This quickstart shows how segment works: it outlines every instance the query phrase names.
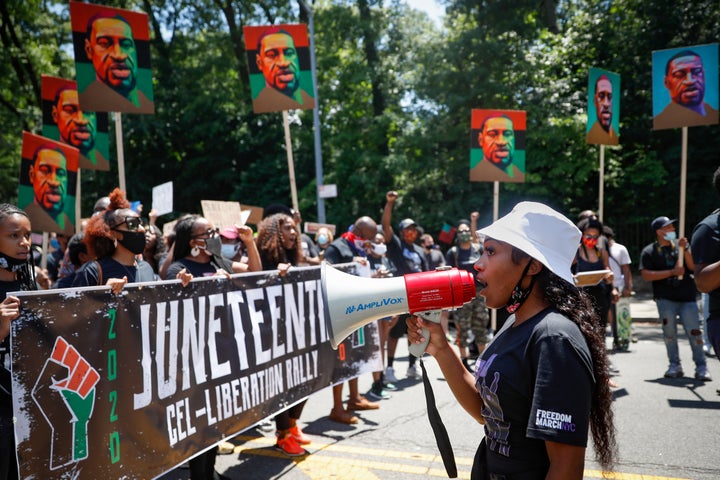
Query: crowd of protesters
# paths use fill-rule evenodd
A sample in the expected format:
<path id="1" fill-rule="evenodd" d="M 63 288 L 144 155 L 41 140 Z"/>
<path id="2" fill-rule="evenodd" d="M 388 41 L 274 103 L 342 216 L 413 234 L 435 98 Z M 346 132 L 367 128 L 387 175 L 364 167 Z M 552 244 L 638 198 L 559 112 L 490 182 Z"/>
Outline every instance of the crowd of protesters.
<path id="1" fill-rule="evenodd" d="M 394 191 L 387 192 L 381 222 L 377 223 L 369 216 L 362 216 L 352 225 L 334 232 L 323 226 L 315 234 L 315 240 L 301 232 L 301 213 L 279 204 L 267 206 L 257 232 L 244 225 L 233 225 L 220 229 L 201 216 L 188 214 L 179 218 L 171 231 L 164 234 L 156 224 L 157 216 L 153 210 L 143 219 L 141 208 L 132 209 L 122 190 L 117 189 L 97 201 L 92 216 L 83 223 L 82 230 L 69 238 L 61 234 L 52 234 L 46 261 L 42 261 L 42 249 L 24 239 L 20 253 L 2 252 L 8 266 L 0 265 L 0 274 L 9 271 L 6 290 L 63 288 L 107 284 L 117 293 L 128 283 L 180 279 L 184 286 L 197 275 L 226 275 L 248 271 L 277 270 L 282 274 L 293 266 L 316 265 L 325 260 L 331 263 L 355 261 L 368 276 L 379 278 L 449 267 L 465 269 L 474 274 L 483 252 L 483 240 L 476 235 L 479 213 L 475 211 L 455 223 L 451 241 L 440 248 L 432 234 L 408 217 L 394 224 L 391 213 L 399 194 Z M 608 271 L 599 283 L 583 287 L 594 307 L 597 332 L 604 337 L 607 323 L 612 326 L 613 348 L 618 348 L 617 315 L 614 306 L 618 299 L 632 295 L 630 258 L 623 246 L 615 242 L 613 230 L 600 222 L 592 211 L 581 212 L 577 227 L 582 234 L 573 265 L 573 274 L 597 270 Z M 329 417 L 334 422 L 353 424 L 359 421 L 353 410 L 377 409 L 382 401 L 390 398 L 401 382 L 407 385 L 418 384 L 421 378 L 415 367 L 415 357 L 409 354 L 405 382 L 399 380 L 395 356 L 398 340 L 409 332 L 405 315 L 378 320 L 383 356 L 383 370 L 373 373 L 372 387 L 365 395 L 358 393 L 357 378 L 350 381 L 350 398 L 342 400 L 342 384 L 333 387 L 334 405 Z M 457 310 L 443 313 L 441 325 L 447 341 L 455 345 L 462 366 L 472 374 L 476 369 L 476 361 L 493 337 L 490 314 L 483 297 L 478 295 L 472 302 Z M 312 441 L 297 425 L 304 402 L 276 415 L 277 449 L 290 456 L 305 454 L 304 446 Z M 644 279 L 655 282 L 684 275 L 691 279 L 693 261 L 690 253 L 683 267 L 676 266 L 677 255 L 664 255 L 674 261 L 664 269 L 651 264 L 652 244 L 642 258 L 640 268 Z M 674 220 L 659 216 L 651 224 L 658 253 L 681 246 L 689 253 L 689 241 L 669 234 Z M 233 451 L 220 445 L 191 461 L 191 478 L 223 478 L 214 469 L 215 454 Z M 682 376 L 677 355 L 677 341 L 667 342 L 675 336 L 677 319 L 660 309 L 671 365 L 665 377 Z M 696 321 L 687 330 L 693 347 L 697 380 L 711 381 L 701 351 L 695 345 L 703 339 Z M 7 338 L 9 322 L 19 313 L 17 298 L 9 297 L 2 303 L 0 331 Z M 6 205 L 13 228 L 23 229 L 22 236 L 29 238 L 30 227 L 27 215 Z M 0 442 L 0 469 L 12 471 L 16 466 L 2 463 L 14 446 Z M 11 409 L 0 420 L 0 436 L 7 440 L 13 428 L 2 421 L 11 419 Z M 500 308 L 494 326 L 499 329 L 512 311 Z M 608 360 L 609 375 L 618 372 Z M 16 259 L 20 254 L 27 255 L 27 262 Z"/>

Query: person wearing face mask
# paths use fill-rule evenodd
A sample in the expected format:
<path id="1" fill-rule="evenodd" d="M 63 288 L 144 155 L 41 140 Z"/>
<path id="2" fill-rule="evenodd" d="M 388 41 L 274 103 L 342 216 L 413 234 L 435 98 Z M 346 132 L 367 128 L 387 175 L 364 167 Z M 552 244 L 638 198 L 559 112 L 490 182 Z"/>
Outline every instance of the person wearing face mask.
<path id="1" fill-rule="evenodd" d="M 348 231 L 344 232 L 341 236 L 333 241 L 325 250 L 324 261 L 330 264 L 337 264 L 353 262 L 361 264 L 368 264 L 367 249 L 378 230 L 376 222 L 370 217 L 364 216 L 358 218 Z M 347 424 L 358 424 L 359 418 L 351 411 L 371 410 L 378 409 L 380 404 L 370 401 L 359 393 L 358 378 L 353 378 L 347 382 L 349 389 L 349 397 L 346 408 L 342 399 L 343 383 L 333 386 L 333 406 L 329 415 L 329 419 L 335 422 Z"/>
<path id="2" fill-rule="evenodd" d="M 617 450 L 604 335 L 594 328 L 598 320 L 586 294 L 574 285 L 571 270 L 581 233 L 569 219 L 545 205 L 533 202 L 521 202 L 508 214 L 478 232 L 484 247 L 481 257 L 475 264 L 475 279 L 481 286 L 480 293 L 490 308 L 508 310 L 512 314 L 481 356 L 475 374 L 468 372 L 439 325 L 414 316 L 408 319 L 408 338 L 411 343 L 422 343 L 422 327 L 430 331 L 430 340 L 424 351 L 435 358 L 455 398 L 473 419 L 484 426 L 484 432 L 476 435 L 481 440 L 474 459 L 470 479 L 549 479 L 582 480 L 588 441 L 592 436 L 595 459 L 605 471 L 611 471 L 617 455 Z"/>
<path id="3" fill-rule="evenodd" d="M 684 375 L 679 355 L 677 336 L 678 321 L 682 324 L 689 341 L 695 366 L 695 379 L 710 382 L 711 378 L 708 372 L 703 347 L 704 342 L 699 323 L 699 312 L 697 304 L 697 290 L 693 276 L 694 264 L 687 237 L 677 238 L 673 220 L 661 215 L 651 222 L 651 230 L 655 233 L 656 239 L 642 250 L 639 267 L 642 278 L 646 281 L 652 282 L 653 294 L 662 326 L 669 366 L 664 375 L 667 378 L 680 378 Z"/>
<path id="4" fill-rule="evenodd" d="M 315 238 L 315 243 L 318 249 L 318 258 L 322 261 L 324 258 L 324 254 L 326 249 L 334 239 L 332 231 L 327 227 L 319 227 L 316 233 Z"/>
<path id="5" fill-rule="evenodd" d="M 219 234 L 222 245 L 221 246 L 221 254 L 226 259 L 234 261 L 240 261 L 242 257 L 242 245 L 239 240 L 239 235 L 237 229 L 233 226 L 231 227 L 227 227 L 220 231 Z"/>
<path id="6" fill-rule="evenodd" d="M 406 218 L 398 224 L 398 235 L 395 234 L 391 225 L 394 205 L 400 195 L 395 191 L 388 191 L 386 195 L 386 203 L 383 211 L 382 224 L 387 246 L 387 255 L 397 270 L 398 275 L 430 270 L 423 249 L 415 243 L 418 236 L 417 224 L 410 218 Z M 406 321 L 407 315 L 401 315 L 395 325 L 389 333 L 387 353 L 388 357 L 387 361 L 388 365 L 385 372 L 385 378 L 391 383 L 398 383 L 394 370 L 394 358 L 398 340 L 407 333 Z M 407 378 L 418 380 L 422 377 L 415 365 L 417 358 L 413 355 L 409 355 L 409 365 L 407 371 Z"/>
<path id="7" fill-rule="evenodd" d="M 90 258 L 95 259 L 85 263 L 77 272 L 72 284 L 72 287 L 106 285 L 110 286 L 114 293 L 119 293 L 127 283 L 145 282 L 156 280 L 152 266 L 143 260 L 141 256 L 146 244 L 145 229 L 138 214 L 130 208 L 130 203 L 121 189 L 117 188 L 109 196 L 110 201 L 105 210 L 91 217 L 85 228 L 84 239 Z"/>
<path id="8" fill-rule="evenodd" d="M 469 357 L 468 348 L 473 341 L 476 345 L 478 353 L 482 353 L 486 345 L 491 339 L 488 329 L 490 319 L 488 310 L 484 300 L 481 296 L 477 295 L 473 300 L 452 312 L 457 331 L 456 343 L 458 346 L 461 359 L 468 370 L 472 371 L 472 361 Z M 482 254 L 482 245 L 473 242 L 473 237 L 468 220 L 463 219 L 459 221 L 456 228 L 455 245 L 448 250 L 445 261 L 448 266 L 468 271 L 474 274 L 474 264 Z M 448 312 L 443 310 L 443 317 L 448 316 Z"/>
<path id="9" fill-rule="evenodd" d="M 35 277 L 34 259 L 31 253 L 31 224 L 28 214 L 14 205 L 4 203 L 0 205 L 0 480 L 13 480 L 18 478 L 18 470 L 14 427 L 15 419 L 13 411 L 10 351 L 10 339 L 11 323 L 19 317 L 21 306 L 20 298 L 7 293 L 23 290 L 29 291 L 38 289 Z"/>
<path id="10" fill-rule="evenodd" d="M 394 265 L 389 261 L 386 256 L 387 248 L 385 244 L 385 238 L 382 232 L 382 228 L 379 228 L 377 233 L 371 242 L 366 243 L 365 248 L 368 262 L 370 266 L 371 274 L 371 278 L 387 278 L 393 276 Z M 386 391 L 394 391 L 398 389 L 395 385 L 384 378 L 384 369 L 372 372 L 373 378 L 373 382 L 370 389 L 366 394 L 367 397 L 374 401 L 382 400 L 391 398 L 391 394 Z M 379 319 L 377 323 L 380 340 L 380 347 L 383 365 L 385 361 L 385 350 L 389 331 L 396 323 L 399 317 L 393 316 Z"/>
<path id="11" fill-rule="evenodd" d="M 173 246 L 173 262 L 169 265 L 165 278 L 170 279 L 180 278 L 186 285 L 192 277 L 222 275 L 262 270 L 260 256 L 254 242 L 252 229 L 247 226 L 235 226 L 238 236 L 248 248 L 248 263 L 234 261 L 224 258 L 222 251 L 222 243 L 218 230 L 206 219 L 198 215 L 189 215 L 181 219 L 175 226 L 175 240 Z"/>
<path id="12" fill-rule="evenodd" d="M 423 249 L 427 264 L 429 269 L 432 270 L 445 266 L 446 262 L 442 253 L 436 246 L 432 235 L 425 233 L 420 236 L 419 242 Z"/>
<path id="13" fill-rule="evenodd" d="M 208 276 L 228 276 L 233 273 L 240 273 L 250 271 L 260 271 L 262 268 L 259 254 L 254 242 L 252 228 L 245 226 L 235 226 L 238 235 L 248 246 L 248 263 L 237 262 L 224 258 L 222 254 L 222 243 L 217 229 L 206 219 L 198 215 L 186 215 L 177 222 L 174 228 L 175 238 L 166 262 L 171 262 L 166 273 L 165 279 L 180 279 L 184 287 L 195 277 Z M 207 451 L 195 457 L 188 462 L 191 480 L 219 479 L 224 477 L 215 471 L 215 462 L 219 449 L 217 445 Z M 235 448 L 231 444 L 223 447 L 225 451 Z"/>

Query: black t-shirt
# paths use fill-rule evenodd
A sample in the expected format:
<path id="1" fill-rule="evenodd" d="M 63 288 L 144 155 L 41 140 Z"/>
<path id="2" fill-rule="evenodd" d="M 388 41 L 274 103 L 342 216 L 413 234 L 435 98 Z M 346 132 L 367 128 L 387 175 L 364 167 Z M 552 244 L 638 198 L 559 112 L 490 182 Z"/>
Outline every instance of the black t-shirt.
<path id="1" fill-rule="evenodd" d="M 590 350 L 577 325 L 555 310 L 546 309 L 533 317 L 500 333 L 485 349 L 477 366 L 476 387 L 484 402 L 482 414 L 486 421 L 485 434 L 487 441 L 487 465 L 490 473 L 509 475 L 533 472 L 528 478 L 544 478 L 550 465 L 544 441 L 550 441 L 583 447 L 587 445 L 592 394 L 595 383 Z M 515 321 L 512 315 L 508 321 Z"/>
<path id="2" fill-rule="evenodd" d="M 184 258 L 174 262 L 168 267 L 166 275 L 166 280 L 174 280 L 178 274 L 184 267 L 189 274 L 190 272 L 195 277 L 211 276 L 215 275 L 220 268 L 212 262 L 200 263 Z"/>
<path id="3" fill-rule="evenodd" d="M 358 250 L 342 237 L 335 240 L 325 249 L 324 260 L 331 264 L 339 264 L 352 262 L 355 256 L 365 256 L 365 253 Z"/>
<path id="4" fill-rule="evenodd" d="M 697 225 L 694 230 L 691 239 L 691 250 L 695 264 L 711 264 L 720 261 L 720 210 L 716 210 Z M 709 292 L 709 313 L 714 317 L 720 315 L 720 288 Z"/>
<path id="5" fill-rule="evenodd" d="M 395 267 L 399 275 L 402 275 L 424 271 L 428 271 L 429 267 L 426 260 L 423 249 L 419 245 L 413 244 L 409 244 L 394 234 L 391 240 L 387 245 L 387 256 Z"/>
<path id="6" fill-rule="evenodd" d="M 697 292 L 691 270 L 684 265 L 685 272 L 681 281 L 678 277 L 671 277 L 660 280 L 652 281 L 653 295 L 655 299 L 664 299 L 679 302 L 687 302 L 696 300 Z M 661 246 L 657 241 L 648 245 L 642 250 L 639 267 L 640 270 L 646 269 L 652 271 L 670 270 L 674 268 L 678 260 L 679 250 L 674 242 L 667 246 Z"/>
<path id="7" fill-rule="evenodd" d="M 109 257 L 95 261 L 90 261 L 85 263 L 77 272 L 71 286 L 76 287 L 105 285 L 108 279 L 127 277 L 128 283 L 150 282 L 156 279 L 152 266 L 148 263 L 142 260 L 136 260 L 137 267 L 131 266 L 126 266 Z"/>
<path id="8" fill-rule="evenodd" d="M 449 249 L 446 255 L 446 265 L 469 271 L 474 277 L 475 273 L 474 265 L 481 256 L 482 254 L 482 246 L 475 244 L 471 244 L 470 248 L 464 249 L 458 246 L 454 246 Z"/>

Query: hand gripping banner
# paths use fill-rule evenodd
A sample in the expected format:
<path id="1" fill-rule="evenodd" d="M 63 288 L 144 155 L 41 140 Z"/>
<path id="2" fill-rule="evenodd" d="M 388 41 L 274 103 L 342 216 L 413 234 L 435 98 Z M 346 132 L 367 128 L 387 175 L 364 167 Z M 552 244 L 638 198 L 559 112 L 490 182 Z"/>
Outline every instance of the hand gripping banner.
<path id="1" fill-rule="evenodd" d="M 371 323 L 344 342 L 336 352 L 330 347 L 323 310 L 319 267 L 294 268 L 283 278 L 272 272 L 235 275 L 231 280 L 215 277 L 194 280 L 185 289 L 177 281 L 130 285 L 117 297 L 105 287 L 19 293 L 23 312 L 13 324 L 11 343 L 13 394 L 20 478 L 155 478 L 227 437 L 233 436 L 324 388 L 382 367 L 376 327 Z"/>

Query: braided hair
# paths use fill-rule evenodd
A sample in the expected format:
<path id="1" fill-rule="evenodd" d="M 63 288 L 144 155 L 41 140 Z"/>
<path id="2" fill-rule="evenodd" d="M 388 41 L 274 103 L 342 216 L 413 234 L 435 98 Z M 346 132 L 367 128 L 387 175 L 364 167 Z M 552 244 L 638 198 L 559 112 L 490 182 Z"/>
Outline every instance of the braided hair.
<path id="1" fill-rule="evenodd" d="M 612 404 L 612 393 L 610 389 L 610 380 L 604 335 L 597 327 L 599 320 L 590 298 L 582 289 L 578 289 L 543 266 L 542 270 L 536 276 L 537 287 L 551 307 L 576 324 L 585 339 L 591 354 L 595 384 L 593 395 L 591 400 L 590 427 L 597 460 L 605 471 L 610 471 L 615 463 L 617 452 Z M 511 260 L 518 266 L 531 257 L 521 250 L 512 247 Z"/>
<path id="2" fill-rule="evenodd" d="M 35 279 L 35 267 L 34 256 L 31 251 L 25 264 L 15 271 L 17 276 L 17 279 L 21 285 L 22 290 L 37 290 L 37 285 Z M 2 222 L 13 215 L 21 215 L 29 220 L 29 217 L 25 211 L 12 204 L 2 203 L 0 206 L 0 222 Z"/>
<path id="3" fill-rule="evenodd" d="M 297 265 L 304 259 L 303 255 L 299 230 L 297 233 L 296 239 L 296 243 L 293 249 L 286 249 L 282 244 L 282 229 L 288 222 L 293 221 L 291 217 L 283 213 L 277 213 L 265 218 L 258 226 L 258 232 L 256 241 L 262 262 L 263 269 L 275 269 L 279 263 L 288 263 L 292 265 Z"/>

